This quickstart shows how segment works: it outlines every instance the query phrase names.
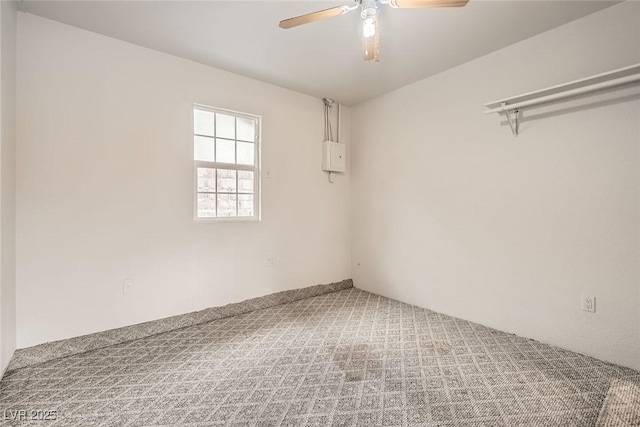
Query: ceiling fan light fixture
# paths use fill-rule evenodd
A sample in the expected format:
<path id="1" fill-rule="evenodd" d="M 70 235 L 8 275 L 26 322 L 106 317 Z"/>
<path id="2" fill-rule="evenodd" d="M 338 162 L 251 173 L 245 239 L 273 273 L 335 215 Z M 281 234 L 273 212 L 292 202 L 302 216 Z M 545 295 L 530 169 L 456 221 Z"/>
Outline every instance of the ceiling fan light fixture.
<path id="1" fill-rule="evenodd" d="M 375 23 L 375 19 L 370 17 L 364 20 L 363 27 L 363 35 L 366 39 L 367 38 L 374 36 L 376 32 Z"/>
<path id="2" fill-rule="evenodd" d="M 470 0 L 353 0 L 354 3 L 350 6 L 339 6 L 280 21 L 279 26 L 284 29 L 288 29 L 301 25 L 345 14 L 356 9 L 360 8 L 363 21 L 363 59 L 366 61 L 373 60 L 379 63 L 380 39 L 378 16 L 378 9 L 380 5 L 386 5 L 395 8 L 423 8 L 446 7 L 461 7 L 467 4 Z"/>

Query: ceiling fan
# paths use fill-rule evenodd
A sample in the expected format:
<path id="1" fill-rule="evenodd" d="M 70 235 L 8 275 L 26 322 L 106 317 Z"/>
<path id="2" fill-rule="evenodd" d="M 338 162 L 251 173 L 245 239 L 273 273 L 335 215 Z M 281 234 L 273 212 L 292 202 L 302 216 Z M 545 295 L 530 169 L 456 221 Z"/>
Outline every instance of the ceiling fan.
<path id="1" fill-rule="evenodd" d="M 345 5 L 331 8 L 280 21 L 280 28 L 286 29 L 336 16 L 343 15 L 356 9 L 360 8 L 363 21 L 363 60 L 370 60 L 379 61 L 379 40 L 378 17 L 378 9 L 380 5 L 387 5 L 393 8 L 426 8 L 449 7 L 461 7 L 466 5 L 469 0 L 354 0 L 355 4 L 351 6 Z"/>

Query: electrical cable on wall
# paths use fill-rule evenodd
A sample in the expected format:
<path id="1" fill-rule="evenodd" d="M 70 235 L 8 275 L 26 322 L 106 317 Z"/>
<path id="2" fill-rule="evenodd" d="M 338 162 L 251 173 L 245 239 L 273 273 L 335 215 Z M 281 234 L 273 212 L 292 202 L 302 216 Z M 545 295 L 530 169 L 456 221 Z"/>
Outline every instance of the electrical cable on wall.
<path id="1" fill-rule="evenodd" d="M 336 101 L 327 98 L 323 98 L 324 123 L 323 160 L 323 170 L 328 172 L 329 183 L 333 183 L 335 173 L 344 173 L 346 168 L 346 150 L 344 144 L 340 144 L 340 103 L 337 104 L 337 133 L 336 140 L 334 140 L 330 111 Z"/>
<path id="2" fill-rule="evenodd" d="M 331 124 L 330 115 L 329 111 L 333 106 L 334 100 L 327 98 L 323 98 L 324 118 L 324 141 L 333 141 L 332 129 Z M 329 183 L 334 183 L 333 176 L 333 172 L 328 172 Z"/>
<path id="3" fill-rule="evenodd" d="M 331 123 L 329 110 L 333 107 L 334 100 L 326 98 L 323 98 L 324 110 L 324 121 L 325 125 L 324 134 L 324 141 L 333 141 L 333 137 Z"/>

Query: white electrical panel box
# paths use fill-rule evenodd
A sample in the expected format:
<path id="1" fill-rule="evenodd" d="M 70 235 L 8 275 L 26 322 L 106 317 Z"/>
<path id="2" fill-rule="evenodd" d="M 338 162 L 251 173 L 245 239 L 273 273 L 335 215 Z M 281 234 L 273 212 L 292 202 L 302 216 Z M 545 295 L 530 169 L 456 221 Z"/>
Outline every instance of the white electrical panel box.
<path id="1" fill-rule="evenodd" d="M 323 146 L 323 163 L 322 167 L 324 171 L 331 172 L 346 172 L 346 153 L 345 144 L 328 141 L 324 141 Z"/>

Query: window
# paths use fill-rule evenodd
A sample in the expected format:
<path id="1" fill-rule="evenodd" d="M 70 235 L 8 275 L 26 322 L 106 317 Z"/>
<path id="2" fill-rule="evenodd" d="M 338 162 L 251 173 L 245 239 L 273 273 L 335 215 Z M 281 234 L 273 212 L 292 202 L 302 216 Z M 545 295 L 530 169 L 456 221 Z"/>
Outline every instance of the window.
<path id="1" fill-rule="evenodd" d="M 236 219 L 234 220 L 259 220 L 259 193 L 260 179 L 259 158 L 261 117 L 203 106 L 194 105 L 194 152 L 196 194 L 195 201 L 195 220 Z"/>

